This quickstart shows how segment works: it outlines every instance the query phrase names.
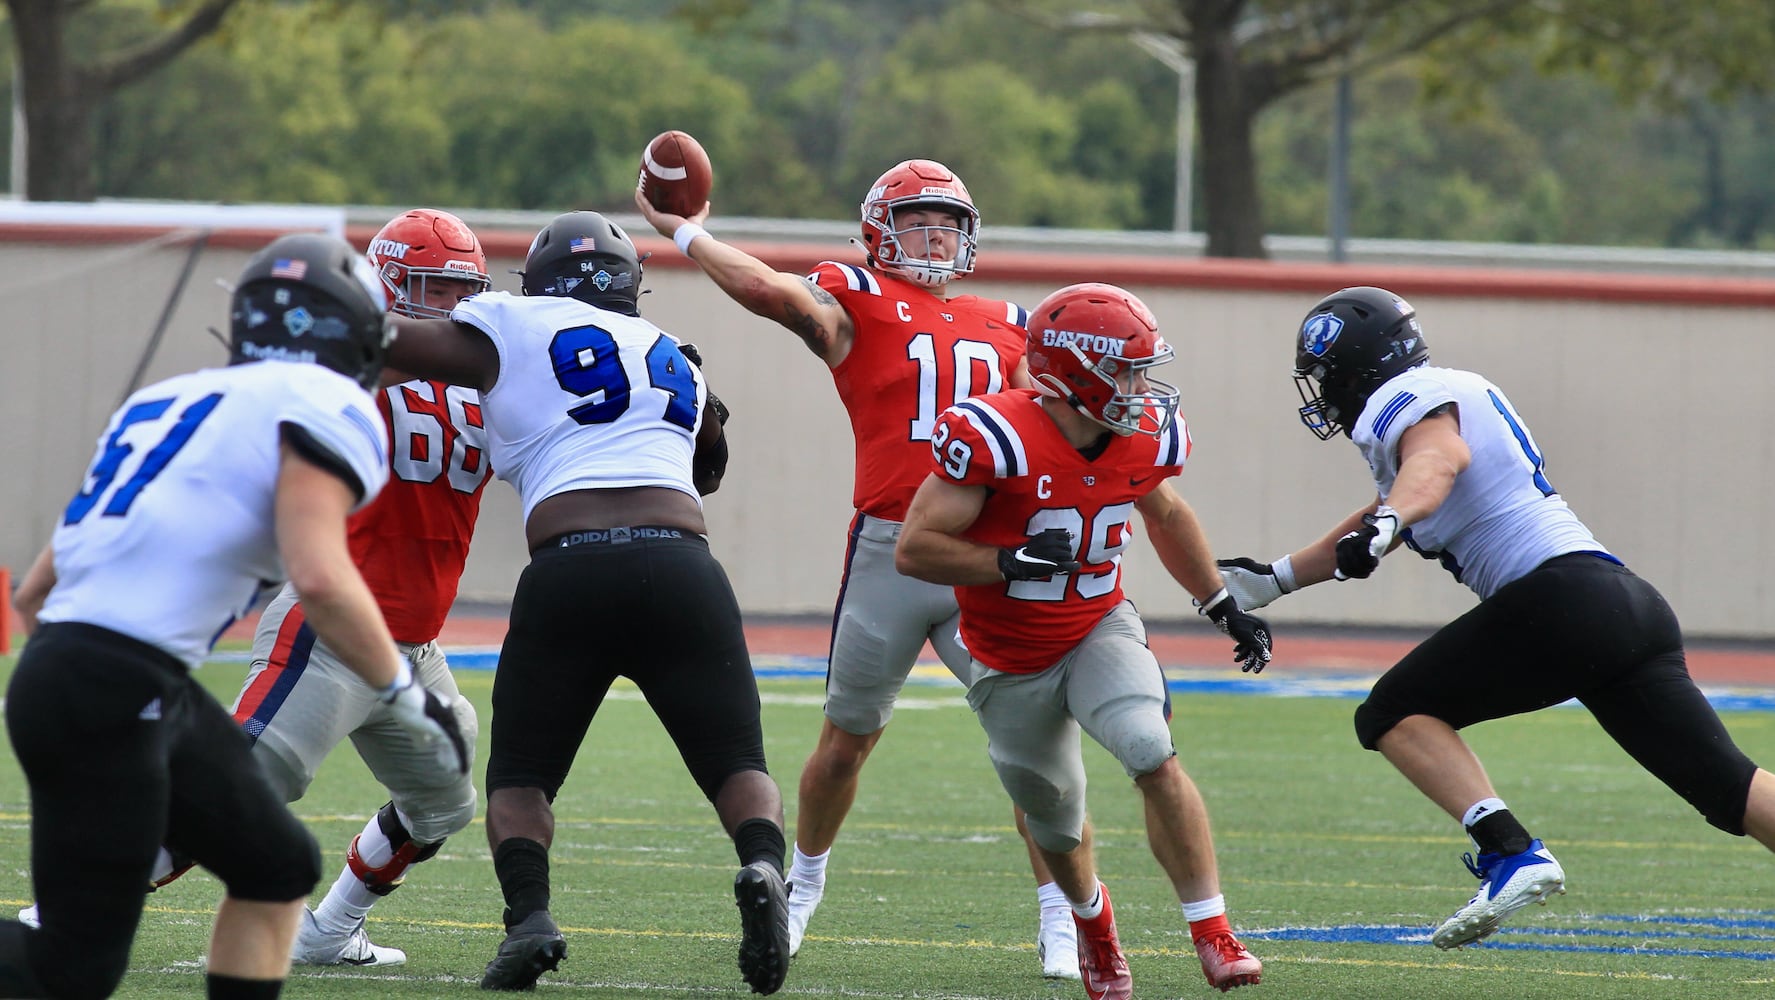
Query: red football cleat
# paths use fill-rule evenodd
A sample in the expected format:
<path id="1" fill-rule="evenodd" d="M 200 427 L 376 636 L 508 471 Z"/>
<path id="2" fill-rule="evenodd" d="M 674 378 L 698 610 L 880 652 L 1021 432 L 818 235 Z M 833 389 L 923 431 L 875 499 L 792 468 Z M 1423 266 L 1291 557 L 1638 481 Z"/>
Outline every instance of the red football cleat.
<path id="1" fill-rule="evenodd" d="M 1081 978 L 1089 1000 L 1132 1000 L 1132 981 L 1129 968 L 1120 946 L 1107 887 L 1101 885 L 1103 910 L 1096 918 L 1086 920 L 1074 914 L 1073 918 L 1078 931 L 1078 950 Z"/>
<path id="2" fill-rule="evenodd" d="M 1255 985 L 1260 983 L 1262 963 L 1249 953 L 1230 932 L 1215 932 L 1195 942 L 1206 980 L 1223 993 L 1238 986 Z"/>

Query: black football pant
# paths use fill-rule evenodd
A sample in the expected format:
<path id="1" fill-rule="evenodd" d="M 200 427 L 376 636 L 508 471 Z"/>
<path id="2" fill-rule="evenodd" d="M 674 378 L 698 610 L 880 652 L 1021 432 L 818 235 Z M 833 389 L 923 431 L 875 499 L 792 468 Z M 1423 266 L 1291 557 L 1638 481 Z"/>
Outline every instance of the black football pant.
<path id="1" fill-rule="evenodd" d="M 0 965 L 24 956 L 45 997 L 108 997 L 124 975 L 154 861 L 163 844 L 198 861 L 224 882 L 230 896 L 248 901 L 281 902 L 307 897 L 320 878 L 319 851 L 313 838 L 269 786 L 251 755 L 247 739 L 225 709 L 193 679 L 184 664 L 162 651 L 108 629 L 77 623 L 51 623 L 36 630 L 19 659 L 5 699 L 8 732 L 31 791 L 32 880 L 43 929 L 34 931 L 15 921 L 0 921 Z"/>
<path id="2" fill-rule="evenodd" d="M 702 537 L 679 529 L 638 527 L 573 533 L 537 547 L 515 590 L 509 630 L 501 651 L 493 689 L 486 791 L 510 787 L 542 789 L 551 802 L 561 786 L 592 720 L 616 677 L 625 676 L 635 683 L 677 747 L 690 774 L 711 802 L 728 777 L 741 771 L 765 771 L 759 700 L 737 602 L 725 573 Z"/>
<path id="3" fill-rule="evenodd" d="M 1355 716 L 1359 740 L 1369 750 L 1401 719 L 1418 713 L 1440 719 L 1457 730 L 1479 722 L 1530 712 L 1576 698 L 1636 761 L 1694 806 L 1712 825 L 1742 836 L 1745 806 L 1756 765 L 1740 751 L 1687 671 L 1680 628 L 1675 614 L 1654 587 L 1619 564 L 1588 553 L 1574 553 L 1554 558 L 1509 584 L 1422 643 L 1380 678 Z"/>

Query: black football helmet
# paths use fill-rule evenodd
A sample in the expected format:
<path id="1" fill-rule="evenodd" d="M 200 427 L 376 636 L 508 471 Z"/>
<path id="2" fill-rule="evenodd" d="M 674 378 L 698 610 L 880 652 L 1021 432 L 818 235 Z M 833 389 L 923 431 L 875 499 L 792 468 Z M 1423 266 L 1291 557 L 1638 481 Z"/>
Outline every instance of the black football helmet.
<path id="1" fill-rule="evenodd" d="M 1321 299 L 1307 315 L 1299 330 L 1294 375 L 1303 404 L 1299 411 L 1302 423 L 1322 441 L 1342 430 L 1347 437 L 1369 398 L 1388 378 L 1428 362 L 1428 351 L 1413 307 L 1394 293 L 1378 287 L 1360 286 L 1343 289 Z"/>
<path id="2" fill-rule="evenodd" d="M 601 214 L 589 210 L 560 214 L 538 233 L 531 244 L 521 276 L 523 295 L 571 296 L 596 306 L 629 315 L 637 315 L 642 269 L 637 250 L 625 233 Z"/>
<path id="3" fill-rule="evenodd" d="M 393 334 L 387 318 L 387 293 L 363 255 L 341 239 L 322 234 L 306 233 L 281 236 L 252 257 L 239 276 L 231 300 L 230 365 L 271 359 L 315 363 L 352 378 L 368 390 L 377 384 Z"/>

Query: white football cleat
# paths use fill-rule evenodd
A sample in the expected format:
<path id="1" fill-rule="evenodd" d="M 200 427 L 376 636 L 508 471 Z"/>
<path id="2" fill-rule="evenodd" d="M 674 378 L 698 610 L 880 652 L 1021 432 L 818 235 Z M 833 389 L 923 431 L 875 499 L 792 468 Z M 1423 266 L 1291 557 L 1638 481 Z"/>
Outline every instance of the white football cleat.
<path id="1" fill-rule="evenodd" d="M 824 879 L 820 881 L 790 881 L 789 886 L 788 908 L 789 956 L 797 955 L 809 921 L 823 897 Z"/>
<path id="2" fill-rule="evenodd" d="M 1538 838 L 1523 853 L 1509 856 L 1481 853 L 1476 859 L 1470 854 L 1464 858 L 1468 867 L 1482 882 L 1478 893 L 1464 906 L 1437 928 L 1432 939 L 1435 946 L 1444 950 L 1463 947 L 1481 940 L 1495 932 L 1506 918 L 1531 903 L 1545 903 L 1552 895 L 1565 893 L 1565 875 L 1561 866 Z"/>
<path id="3" fill-rule="evenodd" d="M 1077 980 L 1081 978 L 1078 953 L 1077 928 L 1069 908 L 1055 908 L 1052 916 L 1044 911 L 1039 929 L 1036 949 L 1044 978 Z"/>
<path id="4" fill-rule="evenodd" d="M 292 948 L 292 962 L 299 965 L 322 966 L 346 965 L 360 967 L 395 966 L 405 964 L 408 956 L 399 949 L 375 945 L 369 941 L 364 925 L 361 921 L 349 935 L 333 936 L 323 934 L 312 911 L 305 908 L 300 927 Z"/>

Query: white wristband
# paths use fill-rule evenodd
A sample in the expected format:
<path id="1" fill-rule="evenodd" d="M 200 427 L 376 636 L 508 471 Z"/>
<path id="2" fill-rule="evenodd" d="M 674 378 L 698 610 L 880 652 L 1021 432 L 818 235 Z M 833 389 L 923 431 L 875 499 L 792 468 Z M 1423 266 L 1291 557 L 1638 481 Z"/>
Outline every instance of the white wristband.
<path id="1" fill-rule="evenodd" d="M 676 229 L 673 236 L 673 240 L 682 255 L 689 256 L 690 244 L 698 237 L 711 235 L 700 225 L 693 222 L 685 222 Z"/>
<path id="2" fill-rule="evenodd" d="M 414 682 L 414 676 L 408 659 L 403 656 L 399 658 L 399 665 L 395 679 L 387 686 L 379 689 L 378 694 L 382 701 L 389 702 L 402 690 Z"/>
<path id="3" fill-rule="evenodd" d="M 1271 564 L 1271 568 L 1282 594 L 1288 594 L 1298 589 L 1290 555 L 1282 556 Z"/>

